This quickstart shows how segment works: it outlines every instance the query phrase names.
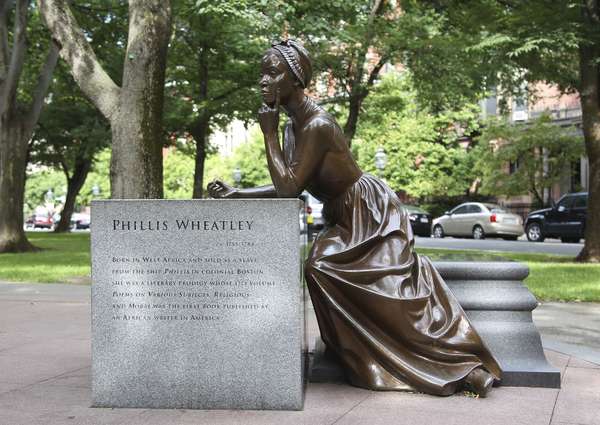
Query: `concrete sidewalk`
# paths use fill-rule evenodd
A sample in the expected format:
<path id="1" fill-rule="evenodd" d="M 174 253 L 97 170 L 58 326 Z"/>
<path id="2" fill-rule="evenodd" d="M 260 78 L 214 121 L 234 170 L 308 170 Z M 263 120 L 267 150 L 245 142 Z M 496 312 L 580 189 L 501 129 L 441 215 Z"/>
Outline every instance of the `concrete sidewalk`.
<path id="1" fill-rule="evenodd" d="M 546 346 L 554 344 L 553 349 L 546 351 L 549 361 L 562 370 L 562 389 L 517 388 L 503 387 L 495 389 L 487 399 L 474 399 L 461 394 L 445 398 L 409 393 L 387 392 L 373 392 L 337 384 L 308 384 L 304 412 L 252 411 L 211 411 L 90 408 L 90 319 L 89 286 L 0 284 L 0 424 L 212 424 L 397 424 L 511 424 L 600 425 L 600 365 L 582 359 L 600 359 L 600 306 L 596 304 L 547 304 L 537 309 L 535 316 Z M 309 321 L 309 341 L 319 333 L 312 316 Z"/>

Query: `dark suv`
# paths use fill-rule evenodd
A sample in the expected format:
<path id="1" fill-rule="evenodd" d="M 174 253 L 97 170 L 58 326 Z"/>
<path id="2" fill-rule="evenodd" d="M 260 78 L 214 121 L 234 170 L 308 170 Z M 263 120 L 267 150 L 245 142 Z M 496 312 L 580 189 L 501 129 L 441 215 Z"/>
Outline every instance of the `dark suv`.
<path id="1" fill-rule="evenodd" d="M 578 193 L 565 194 L 553 207 L 539 210 L 529 213 L 525 225 L 525 232 L 529 241 L 541 242 L 547 237 L 553 237 L 560 238 L 562 242 L 578 243 L 584 234 L 586 220 L 588 195 L 587 191 Z"/>

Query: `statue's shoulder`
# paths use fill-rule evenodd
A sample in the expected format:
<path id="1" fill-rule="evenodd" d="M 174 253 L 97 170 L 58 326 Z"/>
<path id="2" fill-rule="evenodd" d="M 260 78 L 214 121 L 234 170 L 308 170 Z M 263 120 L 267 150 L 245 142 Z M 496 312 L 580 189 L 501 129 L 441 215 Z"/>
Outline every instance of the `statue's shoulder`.
<path id="1" fill-rule="evenodd" d="M 335 125 L 336 125 L 335 121 L 332 117 L 325 113 L 326 114 L 319 114 L 315 115 L 308 120 L 305 125 L 305 130 L 323 130 L 328 129 Z"/>
<path id="2" fill-rule="evenodd" d="M 322 108 L 323 107 L 318 106 L 314 114 L 306 124 L 305 127 L 306 129 L 315 130 L 319 132 L 326 131 L 330 132 L 332 131 L 337 132 L 340 128 L 334 117 Z"/>

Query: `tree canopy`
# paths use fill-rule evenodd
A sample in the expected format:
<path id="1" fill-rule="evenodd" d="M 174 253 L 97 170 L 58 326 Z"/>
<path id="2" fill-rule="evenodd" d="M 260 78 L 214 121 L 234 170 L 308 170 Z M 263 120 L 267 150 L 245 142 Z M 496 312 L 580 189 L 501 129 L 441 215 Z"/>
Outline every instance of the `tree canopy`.
<path id="1" fill-rule="evenodd" d="M 54 78 L 54 83 L 51 93 L 51 98 L 41 116 L 36 130 L 30 144 L 29 154 L 31 163 L 53 167 L 61 170 L 65 178 L 67 190 L 64 201 L 60 221 L 56 227 L 56 231 L 69 231 L 71 215 L 74 211 L 77 197 L 92 167 L 96 156 L 99 151 L 109 146 L 111 138 L 109 123 L 98 113 L 96 108 L 85 98 L 64 67 L 60 67 Z"/>
<path id="2" fill-rule="evenodd" d="M 401 74 L 393 73 L 386 75 L 365 102 L 365 112 L 358 129 L 353 151 L 362 170 L 377 174 L 374 159 L 377 148 L 383 148 L 388 158 L 383 175 L 390 186 L 397 191 L 402 190 L 414 198 L 421 198 L 442 194 L 453 196 L 465 194 L 476 177 L 473 167 L 473 160 L 468 148 L 469 140 L 465 137 L 476 133 L 479 129 L 479 111 L 476 104 L 468 104 L 459 111 L 441 111 L 434 113 L 425 106 L 420 105 L 409 72 Z"/>
<path id="3" fill-rule="evenodd" d="M 260 105 L 257 84 L 260 57 L 275 32 L 274 24 L 260 12 L 260 2 L 245 0 L 234 0 L 203 1 L 190 0 L 178 2 L 174 12 L 174 35 L 169 55 L 169 64 L 167 74 L 167 90 L 166 119 L 168 131 L 175 137 L 185 137 L 195 144 L 195 162 L 193 198 L 202 198 L 204 182 L 204 161 L 210 149 L 209 136 L 214 129 L 223 129 L 234 119 L 245 121 L 253 120 Z"/>
<path id="4" fill-rule="evenodd" d="M 468 52 L 483 59 L 474 69 L 475 74 L 483 76 L 488 89 L 494 85 L 505 94 L 522 91 L 524 84 L 542 81 L 559 86 L 564 91 L 577 91 L 581 99 L 582 127 L 590 172 L 589 199 L 584 248 L 578 257 L 582 261 L 600 262 L 600 204 L 600 3 L 596 0 L 534 0 L 530 1 L 508 0 L 433 0 L 424 2 L 433 6 L 446 21 L 448 27 L 466 35 L 469 40 Z"/>
<path id="5" fill-rule="evenodd" d="M 4 90 L 4 105 L 20 106 L 6 111 L 22 111 L 28 103 L 41 110 L 39 83 L 49 84 L 48 72 L 39 80 L 37 70 L 48 70 L 52 57 L 47 55 L 50 37 L 39 23 L 43 16 L 77 84 L 111 124 L 113 197 L 161 197 L 164 189 L 168 196 L 187 196 L 189 161 L 180 154 L 193 156 L 193 197 L 201 197 L 205 177 L 213 177 L 217 170 L 226 180 L 237 165 L 242 169 L 242 186 L 256 184 L 268 175 L 260 155 L 260 142 L 254 139 L 229 158 L 218 160 L 208 143 L 210 132 L 224 128 L 235 118 L 251 126 L 260 102 L 256 86 L 260 56 L 273 39 L 291 37 L 304 42 L 314 61 L 314 79 L 308 90 L 339 119 L 359 163 L 368 171 L 376 172 L 373 162 L 376 149 L 383 147 L 389 159 L 384 176 L 393 187 L 416 197 L 429 197 L 436 193 L 463 194 L 473 188 L 476 170 L 483 174 L 484 193 L 510 193 L 527 189 L 538 195 L 540 181 L 526 187 L 517 183 L 517 178 L 525 173 L 526 166 L 507 183 L 497 172 L 501 162 L 533 149 L 555 152 L 559 158 L 568 159 L 557 146 L 568 141 L 554 134 L 539 147 L 532 148 L 523 141 L 536 132 L 553 131 L 547 124 L 532 123 L 523 137 L 521 129 L 502 128 L 505 135 L 517 141 L 511 149 L 486 150 L 485 142 L 475 151 L 468 142 L 481 131 L 476 101 L 494 90 L 507 110 L 512 96 L 525 94 L 536 82 L 543 81 L 580 94 L 583 115 L 582 126 L 590 171 L 589 232 L 581 259 L 600 260 L 600 232 L 591 232 L 600 226 L 600 7 L 598 1 L 568 0 L 464 0 L 349 0 L 345 2 L 237 0 L 181 0 L 173 3 L 155 0 L 144 2 L 93 1 L 69 3 L 64 0 L 39 1 L 37 9 L 24 0 L 3 9 L 3 37 L 22 47 L 25 33 L 31 42 L 16 91 Z M 161 151 L 167 144 L 177 149 L 163 159 L 176 178 L 162 175 Z M 42 156 L 35 144 L 48 139 L 43 122 L 32 146 L 31 159 Z M 51 108 L 64 116 L 47 119 L 57 122 L 68 119 L 67 102 L 61 106 L 60 95 Z M 53 133 L 78 134 L 73 125 L 81 121 L 74 113 L 74 124 L 56 125 Z M 476 155 L 485 156 L 497 171 L 475 167 Z M 23 154 L 19 158 L 0 155 L 1 161 L 26 161 L 26 150 L 7 150 Z M 94 123 L 85 121 L 92 133 L 71 138 L 94 141 Z M 23 11 L 31 12 L 27 32 L 23 32 Z M 5 88 L 11 74 L 9 63 L 4 59 Z M 491 123 L 485 137 L 500 127 Z M 166 112 L 165 127 L 162 120 L 163 108 Z M 494 186 L 484 182 L 494 179 Z"/>

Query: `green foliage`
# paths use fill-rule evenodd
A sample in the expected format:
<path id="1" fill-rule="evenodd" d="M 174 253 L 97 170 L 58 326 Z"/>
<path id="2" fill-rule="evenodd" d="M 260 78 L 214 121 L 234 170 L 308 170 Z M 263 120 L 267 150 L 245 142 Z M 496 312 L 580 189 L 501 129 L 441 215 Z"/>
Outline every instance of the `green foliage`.
<path id="1" fill-rule="evenodd" d="M 218 129 L 223 129 L 232 121 L 236 119 L 248 122 L 254 119 L 261 102 L 257 87 L 260 65 L 260 58 L 273 34 L 273 23 L 261 11 L 264 2 L 252 0 L 182 0 L 174 4 L 174 31 L 169 51 L 166 88 L 165 123 L 171 139 L 187 139 L 186 150 L 190 155 L 198 158 L 198 175 L 194 175 L 193 197 L 200 197 L 205 187 L 203 168 L 205 159 L 215 152 L 209 144 L 209 134 Z"/>
<path id="2" fill-rule="evenodd" d="M 257 86 L 260 57 L 267 45 L 272 29 L 269 22 L 259 11 L 258 2 L 247 0 L 226 0 L 210 1 L 182 0 L 176 4 L 174 11 L 174 33 L 169 53 L 167 74 L 166 121 L 169 132 L 181 135 L 187 132 L 193 133 L 201 119 L 207 119 L 211 128 L 222 128 L 234 119 L 248 120 L 253 118 L 260 104 Z"/>
<path id="3" fill-rule="evenodd" d="M 34 172 L 29 172 L 26 181 L 24 211 L 28 214 L 34 211 L 36 207 L 44 205 L 44 196 L 50 188 L 54 194 L 55 199 L 59 200 L 65 196 L 67 187 L 66 178 L 64 172 L 58 170 L 50 167 L 44 167 Z M 79 193 L 76 202 L 76 211 L 78 207 L 90 205 L 92 199 L 108 199 L 110 196 L 110 184 L 109 177 L 110 155 L 110 148 L 106 148 L 97 154 L 95 160 L 87 179 Z M 95 196 L 92 192 L 95 185 L 99 190 L 99 195 Z"/>
<path id="4" fill-rule="evenodd" d="M 207 160 L 206 165 L 206 173 L 207 181 L 211 181 L 215 179 L 219 179 L 233 185 L 233 171 L 236 167 L 240 167 L 241 175 L 240 187 L 245 188 L 254 187 L 271 184 L 271 179 L 268 170 L 266 158 L 265 148 L 261 132 L 257 125 L 251 129 L 249 140 L 245 143 L 238 146 L 230 157 L 225 157 L 218 154 L 211 155 Z"/>
<path id="5" fill-rule="evenodd" d="M 128 35 L 128 3 L 121 0 L 87 0 L 83 2 L 70 2 L 70 8 L 84 32 L 103 68 L 117 85 L 121 86 L 122 82 L 123 67 Z"/>
<path id="6" fill-rule="evenodd" d="M 68 71 L 64 68 L 64 64 L 60 64 L 55 72 L 54 82 L 50 92 L 50 100 L 45 106 L 40 117 L 36 131 L 30 145 L 30 162 L 53 167 L 72 173 L 77 163 L 84 161 L 93 161 L 94 156 L 109 145 L 111 136 L 109 124 L 97 110 L 83 95 Z"/>
<path id="7" fill-rule="evenodd" d="M 205 180 L 207 183 L 215 180 L 220 180 L 232 185 L 234 183 L 232 175 L 235 165 L 232 164 L 231 158 L 215 153 L 208 157 L 205 163 Z"/>
<path id="8" fill-rule="evenodd" d="M 533 194 L 539 204 L 543 204 L 543 189 L 559 182 L 565 171 L 570 169 L 571 163 L 579 159 L 584 150 L 583 139 L 573 127 L 564 128 L 552 123 L 551 117 L 542 116 L 531 123 L 515 125 L 502 118 L 488 121 L 475 152 L 477 159 L 476 167 L 482 175 L 482 192 L 497 195 L 519 195 L 529 193 Z M 513 173 L 508 173 L 511 162 L 515 169 Z"/>
<path id="9" fill-rule="evenodd" d="M 52 189 L 56 198 L 64 197 L 66 193 L 67 181 L 65 170 L 71 177 L 76 166 L 88 161 L 92 162 L 91 171 L 77 198 L 76 207 L 88 205 L 93 197 L 92 187 L 98 186 L 100 190 L 100 197 L 106 198 L 110 195 L 109 181 L 110 145 L 111 135 L 109 125 L 100 113 L 81 92 L 73 79 L 64 62 L 59 61 L 54 73 L 53 82 L 29 148 L 30 156 L 30 163 L 35 164 L 38 171 L 28 172 L 25 197 L 25 210 L 29 212 L 44 202 L 44 195 L 48 189 Z M 120 85 L 127 33 L 127 5 L 117 1 L 94 0 L 72 5 L 73 12 L 81 25 L 97 56 L 104 68 L 115 81 Z M 41 56 L 41 51 L 46 48 L 44 39 L 49 38 L 45 28 L 39 30 L 33 27 L 30 31 L 31 48 Z M 36 7 L 31 18 L 37 23 L 40 19 Z M 24 91 L 33 92 L 33 83 L 22 87 Z"/>
<path id="10" fill-rule="evenodd" d="M 110 178 L 109 176 L 111 152 L 110 148 L 105 148 L 105 149 L 96 154 L 94 163 L 85 183 L 79 193 L 76 204 L 82 206 L 89 205 L 93 199 L 110 199 Z M 94 196 L 93 189 L 96 185 L 99 190 L 99 194 Z"/>
<path id="11" fill-rule="evenodd" d="M 278 6 L 284 6 L 285 24 L 290 34 L 303 40 L 313 57 L 317 73 L 327 71 L 335 80 L 337 94 L 344 95 L 350 79 L 363 77 L 358 83 L 366 85 L 368 74 L 361 75 L 362 68 L 365 64 L 365 56 L 369 48 L 388 60 L 399 55 L 408 41 L 405 35 L 418 27 L 427 27 L 422 21 L 420 25 L 411 25 L 416 18 L 414 14 L 398 14 L 392 2 L 383 2 L 380 10 L 373 13 L 374 2 L 356 0 L 323 2 L 314 0 L 292 1 L 279 1 L 274 3 Z"/>
<path id="12" fill-rule="evenodd" d="M 17 89 L 17 99 L 22 108 L 31 103 L 40 71 L 45 61 L 49 49 L 51 37 L 46 27 L 43 23 L 37 7 L 30 3 L 28 11 L 28 22 L 26 30 L 26 37 L 27 41 L 22 73 L 20 77 Z M 2 7 L 7 7 L 9 18 L 7 25 L 9 39 L 7 47 L 14 48 L 13 42 L 14 30 L 14 13 L 16 8 L 13 2 Z"/>
<path id="13" fill-rule="evenodd" d="M 467 35 L 471 43 L 470 52 L 481 58 L 480 65 L 475 64 L 474 71 L 483 76 L 488 89 L 496 87 L 504 99 L 510 99 L 507 95 L 524 92 L 528 88 L 535 88 L 535 83 L 541 81 L 558 86 L 564 92 L 577 91 L 581 97 L 582 117 L 586 151 L 590 167 L 590 176 L 597 175 L 600 161 L 600 138 L 597 131 L 592 130 L 600 125 L 599 111 L 600 73 L 600 5 L 599 1 L 563 0 L 494 1 L 488 0 L 436 0 L 427 3 L 435 3 L 441 15 L 445 17 L 450 26 Z M 594 194 L 598 192 L 599 179 L 589 178 L 590 203 L 588 209 L 587 234 L 584 247 L 579 258 L 583 261 L 600 261 L 600 238 L 593 236 L 600 234 L 599 212 L 600 204 Z M 530 189 L 540 203 L 541 198 L 535 182 L 531 182 Z M 535 97 L 535 93 L 528 92 L 531 97 Z"/>
<path id="14" fill-rule="evenodd" d="M 579 57 L 581 46 L 597 45 L 600 41 L 600 30 L 596 27 L 583 19 L 585 2 L 570 0 L 549 1 L 545 0 L 517 1 L 457 0 L 436 0 L 438 13 L 447 21 L 447 29 L 462 33 L 467 41 L 465 52 L 480 61 L 470 63 L 474 73 L 489 88 L 496 86 L 505 94 L 515 94 L 523 91 L 523 82 L 533 82 L 544 81 L 556 84 L 566 91 L 580 88 Z"/>
<path id="15" fill-rule="evenodd" d="M 268 169 L 265 148 L 262 133 L 256 125 L 250 133 L 250 138 L 248 142 L 238 147 L 235 151 L 232 157 L 232 161 L 235 166 L 239 167 L 242 172 L 242 178 L 239 186 L 245 188 L 266 185 L 272 183 Z"/>
<path id="16" fill-rule="evenodd" d="M 357 160 L 363 170 L 372 173 L 377 173 L 374 162 L 375 153 L 378 147 L 383 147 L 388 159 L 384 172 L 384 178 L 394 190 L 405 190 L 410 196 L 419 198 L 442 194 L 451 195 L 460 195 L 466 192 L 475 177 L 473 170 L 473 159 L 468 150 L 460 143 L 462 135 L 468 135 L 478 131 L 478 108 L 471 104 L 457 111 L 447 111 L 433 115 L 427 108 L 419 106 L 413 84 L 407 72 L 401 75 L 393 74 L 386 75 L 365 103 L 363 118 L 359 127 L 353 149 Z"/>
<path id="17" fill-rule="evenodd" d="M 66 179 L 64 173 L 55 169 L 46 167 L 34 173 L 30 173 L 27 177 L 26 182 L 24 200 L 24 211 L 26 215 L 33 213 L 36 207 L 45 205 L 45 196 L 49 189 L 54 193 L 55 199 L 66 196 Z"/>
<path id="18" fill-rule="evenodd" d="M 451 22 L 436 6 L 437 2 L 417 1 L 384 1 L 378 10 L 373 9 L 377 2 L 360 0 L 325 2 L 314 0 L 290 1 L 281 0 L 273 2 L 273 9 L 284 16 L 285 27 L 290 34 L 304 41 L 314 60 L 315 76 L 319 83 L 314 86 L 326 103 L 344 104 L 347 109 L 352 100 L 365 98 L 376 81 L 380 78 L 376 70 L 378 65 L 389 64 L 406 66 L 416 77 L 414 84 L 421 101 L 434 110 L 442 110 L 449 107 L 455 109 L 483 94 L 487 74 L 480 71 L 486 64 L 481 54 L 466 50 L 479 40 L 479 36 L 462 30 Z"/>
<path id="19" fill-rule="evenodd" d="M 192 197 L 194 170 L 194 159 L 177 149 L 173 149 L 167 153 L 163 160 L 164 172 L 164 193 L 165 199 L 191 199 Z"/>

